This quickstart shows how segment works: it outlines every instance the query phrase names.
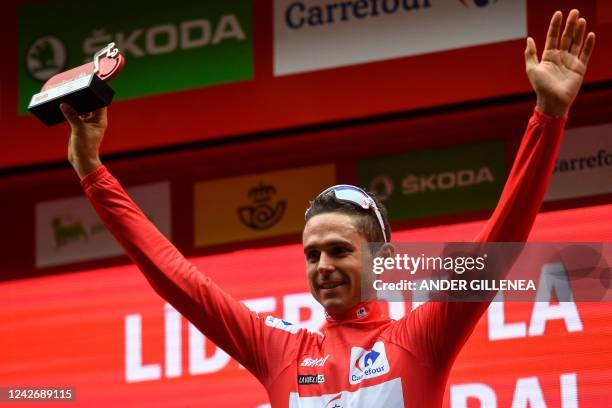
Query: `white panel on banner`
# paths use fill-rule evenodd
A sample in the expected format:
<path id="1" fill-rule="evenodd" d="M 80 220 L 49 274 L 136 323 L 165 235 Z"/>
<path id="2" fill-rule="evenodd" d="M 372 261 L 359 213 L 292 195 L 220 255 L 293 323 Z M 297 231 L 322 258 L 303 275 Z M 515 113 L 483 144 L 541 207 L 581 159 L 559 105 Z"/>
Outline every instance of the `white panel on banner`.
<path id="1" fill-rule="evenodd" d="M 555 166 L 554 172 L 545 197 L 546 201 L 589 196 L 612 193 L 612 123 L 601 125 L 570 129 L 565 134 Z"/>
<path id="2" fill-rule="evenodd" d="M 43 202 L 36 204 L 36 267 L 43 267 L 66 264 L 74 262 L 98 259 L 122 254 L 123 251 L 102 223 L 85 196 L 80 196 Z M 166 237 L 170 238 L 171 231 L 170 212 L 170 182 L 160 182 L 134 187 L 126 190 L 147 216 Z"/>
<path id="3" fill-rule="evenodd" d="M 275 0 L 274 17 L 274 71 L 277 76 L 422 54 L 523 38 L 527 36 L 526 0 L 477 1 L 473 0 L 359 0 L 350 1 L 330 0 Z"/>

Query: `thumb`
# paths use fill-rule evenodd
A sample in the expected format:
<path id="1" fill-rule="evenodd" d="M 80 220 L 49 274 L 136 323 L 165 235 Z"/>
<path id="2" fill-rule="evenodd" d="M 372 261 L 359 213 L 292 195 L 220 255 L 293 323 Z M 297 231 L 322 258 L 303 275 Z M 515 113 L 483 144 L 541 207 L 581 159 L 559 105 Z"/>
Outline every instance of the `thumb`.
<path id="1" fill-rule="evenodd" d="M 79 126 L 81 122 L 80 118 L 78 117 L 78 113 L 70 106 L 66 103 L 61 103 L 60 105 L 60 109 L 62 112 L 64 116 L 71 126 L 74 127 Z"/>
<path id="2" fill-rule="evenodd" d="M 526 71 L 528 72 L 535 68 L 539 63 L 537 55 L 537 51 L 535 41 L 530 37 L 527 38 L 525 53 L 525 59 Z"/>

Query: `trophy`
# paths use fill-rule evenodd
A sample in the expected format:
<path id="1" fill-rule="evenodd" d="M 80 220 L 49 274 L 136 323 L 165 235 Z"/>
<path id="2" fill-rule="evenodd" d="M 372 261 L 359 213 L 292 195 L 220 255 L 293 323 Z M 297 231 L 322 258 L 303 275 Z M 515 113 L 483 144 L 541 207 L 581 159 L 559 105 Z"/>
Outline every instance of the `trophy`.
<path id="1" fill-rule="evenodd" d="M 49 79 L 43 86 L 40 92 L 32 96 L 28 109 L 32 113 L 48 126 L 54 125 L 63 122 L 65 119 L 59 107 L 61 103 L 66 103 L 76 110 L 79 115 L 88 113 L 110 104 L 114 94 L 113 89 L 106 83 L 118 74 L 126 62 L 113 41 L 95 54 L 92 62 L 77 67 L 58 74 Z"/>

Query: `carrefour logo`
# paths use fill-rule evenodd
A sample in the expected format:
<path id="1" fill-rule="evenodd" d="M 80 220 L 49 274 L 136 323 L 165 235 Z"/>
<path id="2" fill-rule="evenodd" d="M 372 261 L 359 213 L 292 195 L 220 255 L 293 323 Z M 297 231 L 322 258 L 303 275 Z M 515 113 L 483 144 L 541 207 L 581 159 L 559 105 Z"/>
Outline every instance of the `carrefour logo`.
<path id="1" fill-rule="evenodd" d="M 294 30 L 308 26 L 312 27 L 345 22 L 351 20 L 358 20 L 381 16 L 410 12 L 431 7 L 430 0 L 375 0 L 345 1 L 341 2 L 331 1 L 325 4 L 307 5 L 308 1 L 292 1 L 285 9 L 284 15 L 286 26 Z M 498 1 L 496 0 L 457 0 L 464 6 L 468 8 L 474 6 L 481 8 Z"/>
<path id="2" fill-rule="evenodd" d="M 349 379 L 350 384 L 356 384 L 360 383 L 364 380 L 377 377 L 385 374 L 389 372 L 390 368 L 385 349 L 384 343 L 379 341 L 375 343 L 371 350 L 358 347 L 352 347 L 351 352 Z"/>
<path id="3" fill-rule="evenodd" d="M 313 27 L 316 26 L 329 25 L 344 22 L 350 20 L 357 20 L 380 16 L 409 12 L 424 8 L 430 8 L 430 0 L 362 0 L 353 2 L 349 1 L 339 2 L 330 2 L 326 4 L 307 5 L 306 1 L 298 1 L 292 2 L 285 8 L 285 25 L 294 30 L 309 26 Z"/>

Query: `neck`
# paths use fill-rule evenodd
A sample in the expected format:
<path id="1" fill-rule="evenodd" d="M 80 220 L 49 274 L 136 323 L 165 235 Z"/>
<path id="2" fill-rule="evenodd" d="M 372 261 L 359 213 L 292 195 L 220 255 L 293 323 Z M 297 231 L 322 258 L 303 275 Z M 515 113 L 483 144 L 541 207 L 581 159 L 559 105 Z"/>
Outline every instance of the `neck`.
<path id="1" fill-rule="evenodd" d="M 342 311 L 326 311 L 326 318 L 328 323 L 352 321 L 370 320 L 378 318 L 383 315 L 381 305 L 377 302 L 362 302 Z"/>

